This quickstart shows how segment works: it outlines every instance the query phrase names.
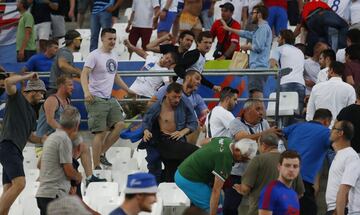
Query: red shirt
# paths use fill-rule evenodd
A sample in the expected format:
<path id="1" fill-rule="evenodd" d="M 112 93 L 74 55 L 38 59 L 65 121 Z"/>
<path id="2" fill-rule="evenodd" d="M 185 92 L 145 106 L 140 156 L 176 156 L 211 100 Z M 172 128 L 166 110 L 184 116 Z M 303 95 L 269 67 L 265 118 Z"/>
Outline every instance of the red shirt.
<path id="1" fill-rule="evenodd" d="M 219 43 L 224 43 L 224 47 L 224 52 L 229 48 L 232 42 L 236 43 L 237 45 L 235 51 L 239 51 L 240 50 L 239 39 L 239 35 L 238 35 L 234 33 L 230 33 L 227 38 L 229 38 L 224 42 L 225 36 L 225 35 L 229 33 L 223 29 L 223 26 L 220 20 L 221 19 L 217 19 L 213 24 L 210 31 L 214 38 L 215 37 L 216 37 Z M 239 31 L 241 27 L 240 25 L 237 21 L 233 19 L 230 27 L 235 29 L 239 29 Z"/>
<path id="2" fill-rule="evenodd" d="M 282 7 L 286 9 L 287 9 L 287 0 L 264 0 L 264 3 L 267 8 L 275 6 Z"/>
<path id="3" fill-rule="evenodd" d="M 312 0 L 304 5 L 302 15 L 302 21 L 305 22 L 309 14 L 313 11 L 319 8 L 322 8 L 326 10 L 331 10 L 331 8 L 326 4 L 328 3 L 323 2 L 320 0 Z"/>

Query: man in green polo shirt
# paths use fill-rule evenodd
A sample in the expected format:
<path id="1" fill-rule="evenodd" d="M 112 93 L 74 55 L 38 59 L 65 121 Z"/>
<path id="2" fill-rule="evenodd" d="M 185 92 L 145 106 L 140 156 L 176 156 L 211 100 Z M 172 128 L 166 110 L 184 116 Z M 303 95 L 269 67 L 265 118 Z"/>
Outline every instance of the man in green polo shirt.
<path id="1" fill-rule="evenodd" d="M 179 167 L 175 175 L 175 181 L 177 185 L 188 197 L 194 205 L 211 213 L 209 215 L 222 214 L 222 212 L 218 209 L 218 205 L 222 204 L 222 200 L 220 193 L 223 185 L 225 181 L 230 174 L 234 162 L 246 162 L 256 155 L 257 145 L 254 140 L 247 139 L 243 139 L 237 142 L 232 142 L 232 139 L 223 137 L 217 137 L 219 138 L 214 138 L 207 144 L 189 156 Z"/>

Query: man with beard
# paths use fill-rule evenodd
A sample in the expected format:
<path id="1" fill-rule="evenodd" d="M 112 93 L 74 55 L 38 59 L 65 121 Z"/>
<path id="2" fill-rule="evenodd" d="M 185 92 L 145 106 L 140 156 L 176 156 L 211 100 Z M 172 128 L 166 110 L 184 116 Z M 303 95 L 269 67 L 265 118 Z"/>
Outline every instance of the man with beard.
<path id="1" fill-rule="evenodd" d="M 259 201 L 259 215 L 265 215 L 276 214 L 280 215 L 291 214 L 298 214 L 300 213 L 299 209 L 300 207 L 297 193 L 291 188 L 293 182 L 295 178 L 299 175 L 300 169 L 300 156 L 297 152 L 293 151 L 284 151 L 280 156 L 278 167 L 279 175 L 278 180 L 272 181 L 262 190 Z"/>
<path id="2" fill-rule="evenodd" d="M 82 40 L 81 36 L 79 32 L 75 30 L 69 30 L 65 36 L 65 44 L 66 46 L 58 50 L 51 68 L 50 72 L 49 85 L 49 89 L 46 96 L 56 93 L 57 86 L 56 85 L 56 81 L 59 76 L 63 74 L 69 74 L 76 77 L 79 77 L 81 73 L 81 69 L 74 66 L 74 61 L 73 52 L 79 51 Z"/>
<path id="3" fill-rule="evenodd" d="M 167 182 L 173 182 L 176 169 L 181 162 L 192 153 L 198 149 L 198 147 L 185 141 L 185 136 L 195 130 L 198 126 L 194 110 L 189 100 L 182 96 L 182 86 L 177 83 L 172 83 L 167 87 L 164 99 L 160 100 L 153 104 L 145 114 L 143 122 L 144 130 L 143 142 L 138 148 L 146 148 L 148 165 L 149 172 L 157 176 L 158 182 L 162 181 L 160 177 L 161 173 L 161 160 L 165 165 L 163 180 Z"/>
<path id="4" fill-rule="evenodd" d="M 142 173 L 138 172 L 140 173 L 136 173 L 128 175 L 127 183 L 126 187 L 124 191 L 125 195 L 125 199 L 121 206 L 116 209 L 109 214 L 112 215 L 133 215 L 138 214 L 143 211 L 144 212 L 152 212 L 152 206 L 156 201 L 157 186 L 156 181 L 154 176 L 148 173 Z"/>
<path id="5" fill-rule="evenodd" d="M 57 80 L 57 86 L 58 88 L 56 93 L 48 97 L 41 108 L 39 113 L 39 117 L 37 125 L 36 135 L 41 136 L 45 135 L 49 135 L 57 129 L 61 127 L 59 123 L 60 119 L 60 116 L 65 109 L 66 106 L 70 105 L 70 98 L 74 88 L 73 85 L 73 81 L 70 76 L 62 75 Z M 100 179 L 93 175 L 92 171 L 91 160 L 91 156 L 89 148 L 86 143 L 83 142 L 81 137 L 79 136 L 77 140 L 80 142 L 80 155 L 81 161 L 85 171 L 86 179 L 86 187 L 90 182 L 107 181 L 104 179 Z M 75 162 L 77 163 L 76 158 L 75 157 Z"/>
<path id="6" fill-rule="evenodd" d="M 25 187 L 25 175 L 23 165 L 23 157 L 22 152 L 28 140 L 31 142 L 42 144 L 46 138 L 46 136 L 41 138 L 36 136 L 33 131 L 36 125 L 36 116 L 34 111 L 32 105 L 39 103 L 46 91 L 45 84 L 38 77 L 36 73 L 30 73 L 24 76 L 13 75 L 5 80 L 5 89 L 8 96 L 3 123 L 4 127 L 1 133 L 0 142 L 0 163 L 3 167 L 3 176 L 2 180 L 3 188 L 3 192 L 0 201 L 0 214 L 4 215 L 8 214 L 10 207 Z M 29 80 L 23 93 L 17 90 L 16 85 L 24 80 Z"/>

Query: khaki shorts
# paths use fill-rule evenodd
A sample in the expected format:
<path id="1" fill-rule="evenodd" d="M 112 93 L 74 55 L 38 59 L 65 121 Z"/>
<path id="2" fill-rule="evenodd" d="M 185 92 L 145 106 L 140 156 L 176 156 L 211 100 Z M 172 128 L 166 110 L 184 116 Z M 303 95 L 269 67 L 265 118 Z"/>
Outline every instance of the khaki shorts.
<path id="1" fill-rule="evenodd" d="M 200 19 L 198 17 L 194 16 L 191 14 L 186 12 L 182 12 L 180 16 L 180 22 L 179 20 L 180 26 L 180 30 L 190 30 L 194 29 L 202 31 L 202 27 Z"/>
<path id="2" fill-rule="evenodd" d="M 88 124 L 89 130 L 93 133 L 101 132 L 106 131 L 110 129 L 117 123 L 121 121 L 123 121 L 124 118 L 122 109 L 120 105 L 116 99 L 115 98 L 105 99 L 97 97 L 94 97 L 94 102 L 92 103 L 85 102 L 85 106 L 87 110 L 88 114 Z"/>

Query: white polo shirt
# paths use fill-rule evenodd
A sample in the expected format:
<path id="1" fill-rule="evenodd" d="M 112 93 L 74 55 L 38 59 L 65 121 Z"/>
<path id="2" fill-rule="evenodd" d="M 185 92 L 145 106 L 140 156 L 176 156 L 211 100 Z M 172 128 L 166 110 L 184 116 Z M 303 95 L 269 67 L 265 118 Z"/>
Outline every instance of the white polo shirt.
<path id="1" fill-rule="evenodd" d="M 356 159 L 346 165 L 345 170 L 342 177 L 341 184 L 352 186 L 349 192 L 348 200 L 349 198 L 348 207 L 348 213 L 349 215 L 354 214 L 360 214 L 360 167 L 359 169 L 360 163 L 360 159 Z"/>
<path id="2" fill-rule="evenodd" d="M 343 179 L 345 168 L 349 163 L 355 160 L 359 160 L 359 156 L 356 152 L 352 147 L 348 147 L 341 150 L 337 151 L 336 155 L 330 167 L 328 178 L 327 186 L 325 195 L 327 207 L 327 211 L 330 211 L 335 209 L 336 205 L 336 199 L 339 188 L 340 185 Z"/>

